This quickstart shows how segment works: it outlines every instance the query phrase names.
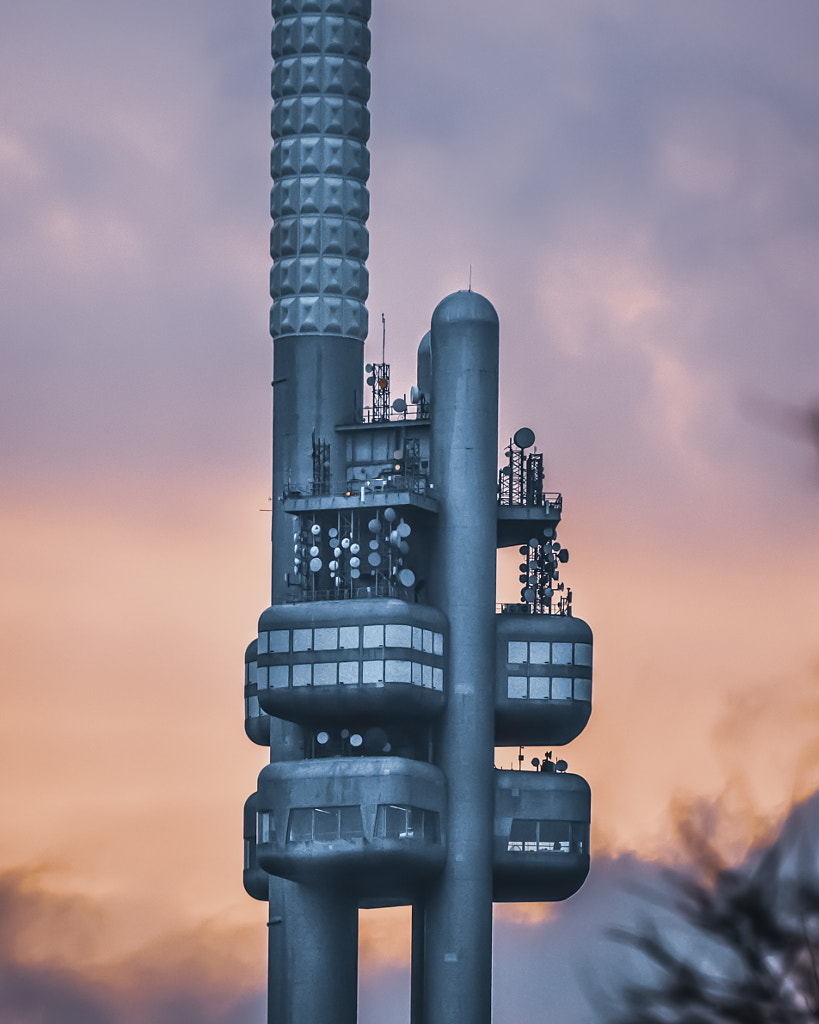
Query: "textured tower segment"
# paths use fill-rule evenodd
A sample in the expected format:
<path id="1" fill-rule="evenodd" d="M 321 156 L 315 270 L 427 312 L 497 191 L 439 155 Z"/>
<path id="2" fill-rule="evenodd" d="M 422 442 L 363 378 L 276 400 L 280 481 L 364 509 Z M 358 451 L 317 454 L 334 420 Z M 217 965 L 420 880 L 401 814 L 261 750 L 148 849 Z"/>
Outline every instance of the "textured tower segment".
<path id="1" fill-rule="evenodd" d="M 288 491 L 310 493 L 316 483 L 311 438 L 326 452 L 323 486 L 336 491 L 344 484 L 346 465 L 336 427 L 360 419 L 362 405 L 363 343 L 368 329 L 366 312 L 369 197 L 367 193 L 370 77 L 368 68 L 370 0 L 274 0 L 272 150 L 271 317 L 276 388 L 274 406 L 273 493 L 279 496 Z M 286 572 L 292 564 L 292 524 L 280 506 L 274 507 L 272 602 L 288 599 Z"/>
<path id="2" fill-rule="evenodd" d="M 367 332 L 367 233 L 369 157 L 368 151 L 370 78 L 367 63 L 370 51 L 369 18 L 371 1 L 353 3 L 337 0 L 274 0 L 272 50 L 275 63 L 272 79 L 273 110 L 271 128 L 273 135 L 271 213 L 274 223 L 271 235 L 271 333 L 274 339 L 284 336 L 314 334 L 365 339 Z"/>

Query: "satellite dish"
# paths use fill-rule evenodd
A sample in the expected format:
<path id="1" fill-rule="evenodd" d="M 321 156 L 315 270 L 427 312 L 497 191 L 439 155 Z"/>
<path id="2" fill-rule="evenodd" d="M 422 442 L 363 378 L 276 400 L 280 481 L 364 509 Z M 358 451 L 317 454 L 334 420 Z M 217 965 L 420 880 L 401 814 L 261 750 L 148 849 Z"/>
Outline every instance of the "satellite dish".
<path id="1" fill-rule="evenodd" d="M 375 384 L 375 380 L 374 376 L 369 376 L 366 378 L 366 382 L 368 386 L 374 386 Z"/>
<path id="2" fill-rule="evenodd" d="M 519 582 L 523 584 L 527 583 L 528 581 L 528 575 L 526 574 L 520 574 L 519 577 Z"/>
<path id="3" fill-rule="evenodd" d="M 398 582 L 404 587 L 408 588 L 414 585 L 416 578 L 414 572 L 408 568 L 402 568 L 398 574 Z"/>
<path id="4" fill-rule="evenodd" d="M 399 398 L 393 401 L 392 406 L 393 410 L 398 413 L 405 413 L 407 410 L 407 403 L 403 398 Z"/>
<path id="5" fill-rule="evenodd" d="M 353 556 L 350 560 L 350 566 L 354 569 L 358 568 L 360 564 L 360 560 L 357 556 Z"/>
<path id="6" fill-rule="evenodd" d="M 350 546 L 350 554 L 358 554 L 360 550 L 360 546 L 356 543 L 352 543 Z"/>
<path id="7" fill-rule="evenodd" d="M 524 545 L 523 545 L 519 547 L 519 554 L 524 556 L 528 556 L 528 547 Z"/>
<path id="8" fill-rule="evenodd" d="M 352 568 L 350 574 L 351 578 L 355 580 L 359 578 L 361 574 L 359 568 Z"/>
<path id="9" fill-rule="evenodd" d="M 311 556 L 311 557 L 315 557 L 319 555 L 319 548 L 315 545 L 310 547 L 309 552 Z"/>
<path id="10" fill-rule="evenodd" d="M 527 588 L 523 591 L 523 595 L 525 602 L 529 603 L 533 602 L 535 598 L 535 590 L 532 588 Z"/>
<path id="11" fill-rule="evenodd" d="M 339 564 L 337 560 L 333 560 L 329 562 L 329 569 L 333 572 L 338 571 Z"/>
<path id="12" fill-rule="evenodd" d="M 524 573 L 524 572 L 528 572 L 528 563 L 520 563 L 519 566 L 519 572 Z"/>
<path id="13" fill-rule="evenodd" d="M 397 532 L 401 538 L 406 538 L 412 533 L 410 525 L 405 522 L 402 519 L 397 528 Z"/>
<path id="14" fill-rule="evenodd" d="M 342 549 L 348 549 L 350 546 L 350 538 L 344 537 L 341 541 L 341 545 Z"/>
<path id="15" fill-rule="evenodd" d="M 540 759 L 536 757 L 535 757 L 531 759 L 531 763 L 536 769 L 540 764 Z"/>
<path id="16" fill-rule="evenodd" d="M 371 727 L 364 732 L 364 750 L 369 754 L 379 754 L 383 752 L 390 746 L 387 733 L 381 727 Z"/>
<path id="17" fill-rule="evenodd" d="M 329 733 L 325 731 L 321 731 L 317 733 L 316 738 L 317 743 L 321 745 L 325 745 L 329 740 Z"/>
<path id="18" fill-rule="evenodd" d="M 378 567 L 381 563 L 381 556 L 377 552 L 373 551 L 368 556 L 368 562 L 370 566 L 374 567 Z"/>
<path id="19" fill-rule="evenodd" d="M 561 563 L 566 563 L 569 559 L 569 553 L 567 549 L 563 548 L 558 552 L 558 558 Z"/>
<path id="20" fill-rule="evenodd" d="M 377 539 L 369 541 L 369 547 L 371 551 L 377 551 L 379 547 L 379 543 Z"/>
<path id="21" fill-rule="evenodd" d="M 560 543 L 555 541 L 551 544 L 552 550 L 556 553 L 560 551 L 561 547 Z"/>
<path id="22" fill-rule="evenodd" d="M 562 759 L 557 761 L 555 767 L 557 772 L 566 772 L 568 765 L 565 760 Z"/>
<path id="23" fill-rule="evenodd" d="M 396 516 L 395 510 L 391 507 L 387 507 L 384 511 L 384 517 L 386 521 L 391 523 L 395 520 Z"/>
<path id="24" fill-rule="evenodd" d="M 552 588 L 548 587 L 544 589 L 543 594 L 544 599 L 549 599 L 553 596 L 553 592 Z"/>
<path id="25" fill-rule="evenodd" d="M 555 532 L 553 527 L 545 527 L 543 531 L 544 537 L 549 539 L 554 538 Z"/>
<path id="26" fill-rule="evenodd" d="M 365 371 L 370 374 L 373 370 L 373 364 L 369 363 L 367 363 L 365 367 Z"/>
<path id="27" fill-rule="evenodd" d="M 537 548 L 539 544 L 538 538 L 534 537 L 529 539 L 528 543 L 530 548 Z"/>
<path id="28" fill-rule="evenodd" d="M 354 748 L 360 747 L 363 743 L 363 737 L 357 733 L 353 733 L 350 737 L 349 741 L 351 746 Z"/>
<path id="29" fill-rule="evenodd" d="M 522 449 L 526 449 L 532 446 L 535 441 L 535 436 L 533 431 L 527 427 L 521 427 L 514 435 L 513 439 L 515 444 Z"/>
<path id="30" fill-rule="evenodd" d="M 402 540 L 398 543 L 398 548 L 402 555 L 406 555 L 410 552 L 410 547 L 407 542 Z"/>
<path id="31" fill-rule="evenodd" d="M 313 536 L 318 536 L 321 532 L 321 528 L 318 523 L 314 523 L 311 527 L 311 532 Z"/>
<path id="32" fill-rule="evenodd" d="M 378 379 L 378 383 L 379 389 L 383 390 L 387 390 L 389 386 L 389 382 L 386 377 L 382 377 Z"/>
<path id="33" fill-rule="evenodd" d="M 410 392 L 410 404 L 419 404 L 423 397 L 423 393 L 417 385 L 412 385 Z"/>
<path id="34" fill-rule="evenodd" d="M 368 531 L 374 534 L 378 534 L 381 530 L 381 523 L 378 518 L 374 518 L 368 522 Z"/>
<path id="35" fill-rule="evenodd" d="M 322 568 L 322 561 L 319 557 L 315 557 L 311 559 L 309 566 L 311 572 L 316 573 Z"/>

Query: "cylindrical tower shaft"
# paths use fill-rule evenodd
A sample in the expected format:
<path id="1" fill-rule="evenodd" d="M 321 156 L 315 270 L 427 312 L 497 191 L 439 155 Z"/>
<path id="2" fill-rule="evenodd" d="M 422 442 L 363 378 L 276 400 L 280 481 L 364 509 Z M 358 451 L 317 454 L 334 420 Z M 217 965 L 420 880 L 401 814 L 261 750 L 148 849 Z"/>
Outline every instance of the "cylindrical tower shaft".
<path id="1" fill-rule="evenodd" d="M 313 440 L 329 445 L 329 466 L 322 485 L 342 486 L 345 461 L 334 428 L 354 420 L 362 407 L 363 344 L 367 331 L 367 255 L 369 98 L 370 0 L 273 0 L 272 153 L 271 311 L 270 328 L 274 344 L 273 505 L 272 604 L 286 600 L 293 555 L 293 524 L 279 500 L 284 492 L 314 487 Z M 355 1024 L 357 996 L 357 904 L 355 898 L 270 878 L 269 1024 Z M 273 719 L 271 723 L 271 762 L 303 757 L 302 729 Z"/>
<path id="2" fill-rule="evenodd" d="M 270 328 L 274 343 L 274 382 L 273 494 L 275 503 L 287 486 L 301 490 L 313 480 L 312 436 L 330 443 L 330 482 L 343 485 L 344 458 L 334 433 L 337 425 L 352 422 L 362 406 L 363 342 L 367 333 L 367 274 L 369 197 L 366 185 L 369 173 L 369 27 L 371 0 L 273 0 L 272 153 L 271 311 Z M 273 504 L 273 604 L 287 596 L 286 574 L 292 563 L 292 521 Z"/>
<path id="3" fill-rule="evenodd" d="M 425 938 L 425 1024 L 450 1024 L 454 1021 L 488 1024 L 491 1016 L 493 773 L 495 561 L 497 518 L 496 475 L 498 391 L 498 316 L 489 302 L 474 292 L 459 292 L 443 300 L 432 315 L 432 375 L 435 385 L 431 453 L 435 490 L 440 506 L 431 600 L 449 616 L 450 637 L 446 662 L 448 697 L 435 755 L 449 782 L 446 867 L 427 898 Z"/>

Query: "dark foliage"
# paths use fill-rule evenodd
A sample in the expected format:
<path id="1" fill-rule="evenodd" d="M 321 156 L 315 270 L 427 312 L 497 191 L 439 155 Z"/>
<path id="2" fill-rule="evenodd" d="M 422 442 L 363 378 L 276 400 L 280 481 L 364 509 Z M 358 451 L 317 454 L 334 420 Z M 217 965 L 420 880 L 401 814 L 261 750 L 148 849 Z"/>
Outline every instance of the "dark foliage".
<path id="1" fill-rule="evenodd" d="M 654 982 L 623 985 L 611 1024 L 811 1024 L 819 1021 L 819 872 L 815 856 L 795 867 L 777 843 L 739 868 L 727 866 L 702 836 L 688 834 L 688 842 L 695 852 L 695 865 L 691 870 L 668 872 L 677 924 L 662 929 L 655 923 L 646 923 L 634 930 L 615 929 L 613 937 L 644 953 L 654 968 Z"/>

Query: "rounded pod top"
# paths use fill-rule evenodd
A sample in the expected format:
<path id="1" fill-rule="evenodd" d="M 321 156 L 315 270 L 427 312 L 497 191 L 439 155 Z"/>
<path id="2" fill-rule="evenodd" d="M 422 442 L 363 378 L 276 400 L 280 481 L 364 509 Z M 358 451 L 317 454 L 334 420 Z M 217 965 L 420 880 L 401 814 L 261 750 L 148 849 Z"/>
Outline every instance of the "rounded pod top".
<path id="1" fill-rule="evenodd" d="M 438 305 L 432 314 L 432 326 L 434 331 L 436 326 L 457 322 L 482 322 L 499 326 L 499 320 L 497 312 L 489 301 L 477 292 L 463 290 L 451 294 L 444 298 Z"/>

